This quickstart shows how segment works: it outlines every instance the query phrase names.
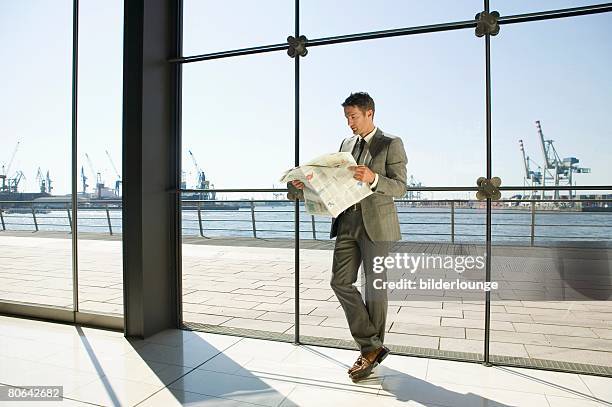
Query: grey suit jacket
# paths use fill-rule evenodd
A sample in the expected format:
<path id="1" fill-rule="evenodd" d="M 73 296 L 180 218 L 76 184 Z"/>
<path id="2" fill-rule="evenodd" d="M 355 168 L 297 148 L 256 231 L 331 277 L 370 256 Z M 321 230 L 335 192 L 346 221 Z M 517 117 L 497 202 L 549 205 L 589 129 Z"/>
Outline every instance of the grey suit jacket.
<path id="1" fill-rule="evenodd" d="M 372 241 L 396 241 L 401 239 L 400 227 L 396 208 L 393 199 L 403 197 L 406 192 L 407 182 L 407 159 L 404 147 L 401 139 L 378 129 L 370 141 L 369 152 L 366 156 L 365 163 L 371 170 L 379 175 L 378 183 L 372 194 L 361 201 L 361 211 L 366 232 Z M 339 148 L 341 152 L 351 152 L 359 136 L 352 136 L 344 140 Z M 303 192 L 295 188 L 289 183 L 289 199 L 303 199 Z M 333 217 L 331 229 L 330 238 L 336 237 L 338 225 L 337 219 Z"/>

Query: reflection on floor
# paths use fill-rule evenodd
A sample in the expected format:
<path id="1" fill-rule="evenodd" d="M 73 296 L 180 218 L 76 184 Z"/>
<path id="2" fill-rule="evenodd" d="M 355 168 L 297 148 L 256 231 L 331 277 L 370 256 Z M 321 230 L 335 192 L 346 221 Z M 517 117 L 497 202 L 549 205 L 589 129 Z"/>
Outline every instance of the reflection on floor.
<path id="1" fill-rule="evenodd" d="M 351 382 L 346 372 L 356 357 L 356 352 L 343 350 L 177 330 L 167 330 L 145 340 L 125 340 L 122 333 L 0 316 L 0 384 L 15 386 L 44 385 L 63 385 L 64 403 L 40 401 L 41 405 L 165 406 L 334 406 L 359 405 L 382 406 L 544 406 L 591 407 L 612 404 L 612 379 L 607 378 L 515 368 L 487 367 L 477 364 L 390 355 L 371 377 L 357 384 Z M 33 405 L 15 401 L 16 406 Z"/>

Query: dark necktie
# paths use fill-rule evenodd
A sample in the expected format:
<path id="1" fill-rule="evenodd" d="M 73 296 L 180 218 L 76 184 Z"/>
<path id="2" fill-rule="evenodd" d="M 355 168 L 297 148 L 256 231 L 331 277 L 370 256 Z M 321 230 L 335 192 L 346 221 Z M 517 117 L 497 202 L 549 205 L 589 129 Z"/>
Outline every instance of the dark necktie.
<path id="1" fill-rule="evenodd" d="M 358 166 L 360 163 L 360 159 L 364 150 L 365 145 L 366 143 L 364 138 L 360 136 L 360 140 L 357 154 L 356 158 L 356 162 Z"/>

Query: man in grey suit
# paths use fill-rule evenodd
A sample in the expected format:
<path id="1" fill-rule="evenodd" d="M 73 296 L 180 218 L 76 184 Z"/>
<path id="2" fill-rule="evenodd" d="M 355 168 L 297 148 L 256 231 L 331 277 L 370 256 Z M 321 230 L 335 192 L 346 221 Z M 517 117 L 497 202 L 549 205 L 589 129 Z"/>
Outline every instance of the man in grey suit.
<path id="1" fill-rule="evenodd" d="M 351 168 L 355 179 L 368 183 L 374 193 L 344 211 L 336 218 L 332 219 L 331 238 L 336 237 L 330 284 L 343 308 L 352 335 L 360 349 L 360 356 L 348 372 L 354 382 L 370 375 L 371 371 L 389 354 L 389 349 L 383 345 L 387 311 L 387 290 L 374 288 L 374 279 L 386 280 L 386 271 L 374 272 L 374 258 L 388 256 L 391 242 L 401 239 L 399 221 L 393 198 L 402 198 L 406 191 L 407 159 L 402 140 L 384 132 L 375 126 L 373 122 L 375 108 L 373 99 L 366 92 L 358 92 L 350 95 L 342 104 L 348 124 L 354 135 L 342 141 L 340 151 L 352 152 L 358 165 Z M 289 186 L 289 198 L 302 200 L 304 184 L 294 180 Z M 363 268 L 362 278 L 364 297 L 355 285 L 360 264 Z"/>

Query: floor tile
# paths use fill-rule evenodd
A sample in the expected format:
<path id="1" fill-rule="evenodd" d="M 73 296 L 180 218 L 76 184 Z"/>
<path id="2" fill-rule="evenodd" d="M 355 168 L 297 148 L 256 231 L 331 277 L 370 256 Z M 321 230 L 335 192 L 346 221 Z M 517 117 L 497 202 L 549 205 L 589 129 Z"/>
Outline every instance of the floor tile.
<path id="1" fill-rule="evenodd" d="M 519 389 L 523 392 L 556 395 L 571 398 L 579 398 L 592 395 L 590 391 L 577 375 L 564 373 L 538 370 L 500 367 L 487 367 L 480 364 L 437 360 L 430 360 L 427 375 L 427 380 L 460 384 L 468 384 L 467 377 L 472 382 L 483 388 L 490 388 L 510 390 Z"/>
<path id="2" fill-rule="evenodd" d="M 594 397 L 612 403 L 612 378 L 600 377 L 595 376 L 579 375 L 580 379 L 584 382 Z"/>
<path id="3" fill-rule="evenodd" d="M 156 393 L 137 406 L 140 407 L 176 407 L 186 405 L 193 407 L 199 407 L 203 406 L 210 407 L 252 407 L 256 404 L 246 403 L 230 399 L 226 399 L 177 389 L 170 389 L 166 388 Z"/>
<path id="4" fill-rule="evenodd" d="M 66 396 L 77 400 L 107 406 L 131 406 L 143 400 L 158 390 L 164 387 L 163 386 L 144 383 L 131 380 L 119 379 L 105 376 L 97 379 L 95 381 L 70 391 L 65 392 Z"/>
<path id="5" fill-rule="evenodd" d="M 195 370 L 180 379 L 169 386 L 169 388 L 204 394 L 212 396 L 226 398 L 239 401 L 270 406 L 277 406 L 296 385 L 292 382 L 284 380 L 274 380 L 255 377 L 248 377 L 232 375 L 222 373 L 199 370 Z"/>
<path id="6" fill-rule="evenodd" d="M 547 402 L 544 394 L 538 394 L 479 387 L 478 382 L 472 379 L 473 385 L 457 384 L 411 378 L 391 377 L 384 380 L 380 394 L 389 396 L 403 402 L 414 401 L 426 405 L 435 404 L 454 407 L 493 406 L 497 407 L 516 406 L 546 406 Z"/>

